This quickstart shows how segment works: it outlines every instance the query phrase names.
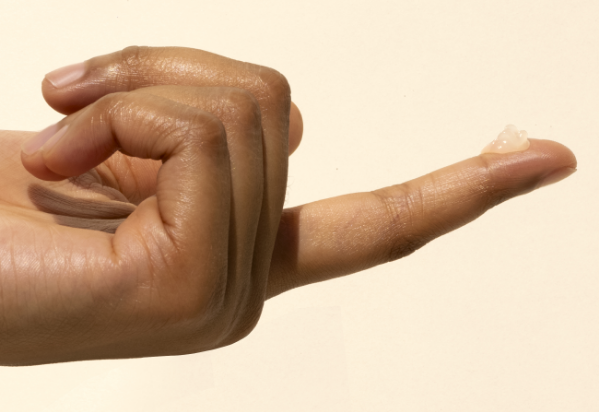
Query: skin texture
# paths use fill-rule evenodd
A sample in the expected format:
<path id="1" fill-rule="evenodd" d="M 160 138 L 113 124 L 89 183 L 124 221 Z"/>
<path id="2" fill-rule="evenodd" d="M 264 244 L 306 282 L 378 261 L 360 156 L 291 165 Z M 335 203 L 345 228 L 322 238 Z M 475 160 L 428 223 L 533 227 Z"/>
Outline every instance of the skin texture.
<path id="1" fill-rule="evenodd" d="M 547 176 L 564 175 L 577 167 L 573 152 L 557 142 L 532 139 L 529 150 L 505 154 L 482 154 L 405 183 L 368 192 L 345 195 L 283 210 L 289 148 L 301 142 L 301 115 L 292 108 L 288 81 L 277 71 L 193 49 L 134 47 L 86 61 L 86 74 L 76 82 L 57 90 L 45 79 L 41 86 L 47 104 L 68 116 L 59 123 L 70 127 L 55 146 L 27 156 L 19 148 L 34 132 L 0 132 L 5 147 L 0 156 L 0 300 L 0 364 L 28 365 L 66 361 L 188 354 L 229 345 L 248 335 L 258 322 L 265 300 L 294 288 L 353 273 L 406 256 L 437 237 L 466 224 L 507 199 L 530 192 L 541 185 Z"/>

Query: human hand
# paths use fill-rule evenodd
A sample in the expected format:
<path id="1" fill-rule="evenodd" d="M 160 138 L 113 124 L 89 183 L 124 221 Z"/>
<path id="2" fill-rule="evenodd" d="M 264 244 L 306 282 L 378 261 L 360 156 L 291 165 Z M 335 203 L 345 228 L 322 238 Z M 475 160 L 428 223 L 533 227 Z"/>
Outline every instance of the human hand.
<path id="1" fill-rule="evenodd" d="M 71 227 L 90 227 L 88 218 L 92 213 L 84 208 L 69 211 L 70 221 L 65 224 L 61 210 L 66 202 L 47 202 L 60 196 L 35 189 L 43 194 L 32 201 L 39 209 L 57 215 L 62 226 L 35 229 L 40 250 L 55 245 L 57 263 L 46 253 L 44 267 L 34 275 L 50 283 L 50 293 L 42 294 L 39 314 L 17 323 L 19 298 L 7 302 L 8 326 L 14 333 L 7 334 L 3 352 L 10 363 L 42 363 L 80 359 L 143 356 L 191 353 L 232 343 L 252 330 L 260 315 L 265 297 L 266 279 L 285 194 L 288 149 L 287 145 L 290 107 L 289 86 L 280 74 L 265 67 L 245 65 L 247 73 L 236 73 L 246 81 L 253 80 L 268 99 L 263 111 L 253 94 L 243 89 L 231 87 L 193 87 L 171 86 L 140 89 L 123 95 L 110 94 L 65 119 L 36 137 L 49 137 L 65 125 L 69 127 L 62 141 L 50 151 L 48 142 L 40 152 L 34 152 L 43 142 L 25 142 L 22 158 L 24 166 L 36 177 L 46 180 L 59 180 L 84 173 L 95 166 L 101 184 L 121 193 L 121 200 L 140 197 L 140 202 L 114 234 L 75 230 Z M 145 188 L 152 188 L 151 179 L 139 185 L 141 163 L 134 164 L 120 154 L 120 160 L 103 162 L 118 148 L 121 152 L 164 162 L 155 180 L 154 194 L 148 197 Z M 88 324 L 80 326 L 87 332 L 68 325 L 70 319 L 85 316 L 94 323 L 93 314 L 80 307 L 81 297 L 64 294 L 61 302 L 51 288 L 57 283 L 77 294 L 89 292 L 95 301 L 86 308 L 102 318 L 91 331 Z M 13 256 L 18 274 L 21 260 L 31 259 L 35 250 Z M 59 346 L 33 325 L 39 322 L 61 342 Z M 86 205 L 91 209 L 114 212 L 112 204 Z M 68 277 L 75 277 L 83 291 L 72 285 L 64 286 Z M 91 141 L 72 139 L 81 133 L 94 135 Z M 86 268 L 74 267 L 66 261 L 78 261 Z M 31 342 L 17 347 L 10 343 L 16 340 Z M 201 334 L 202 344 L 190 335 Z M 60 237 L 69 238 L 70 242 L 56 241 Z M 167 309 L 157 317 L 159 306 Z M 89 260 L 81 255 L 94 255 Z"/>
<path id="2" fill-rule="evenodd" d="M 556 170 L 576 166 L 576 160 L 568 149 L 554 142 L 533 140 L 528 151 L 503 155 L 489 154 L 475 157 L 406 183 L 366 193 L 359 193 L 320 201 L 283 211 L 278 221 L 279 226 L 274 252 L 265 273 L 246 268 L 246 277 L 239 275 L 234 278 L 253 284 L 267 282 L 262 298 L 268 298 L 295 287 L 358 271 L 405 256 L 431 240 L 474 219 L 491 207 L 509 198 L 533 190 L 544 177 Z M 25 347 L 20 351 L 21 361 L 26 364 L 81 359 L 165 355 L 201 350 L 211 333 L 198 333 L 200 323 L 208 329 L 209 320 L 218 316 L 206 314 L 206 290 L 190 289 L 189 284 L 211 283 L 210 276 L 199 279 L 188 266 L 174 272 L 171 266 L 150 270 L 161 283 L 143 284 L 143 276 L 134 280 L 123 272 L 109 271 L 119 267 L 92 250 L 111 244 L 134 252 L 127 267 L 136 272 L 153 260 L 164 255 L 162 249 L 144 255 L 133 247 L 147 238 L 141 235 L 135 243 L 133 233 L 145 233 L 138 228 L 160 227 L 156 213 L 143 214 L 140 210 L 151 211 L 149 204 L 160 205 L 161 192 L 159 183 L 156 196 L 146 197 L 114 235 L 53 225 L 49 232 L 59 234 L 51 239 L 71 239 L 70 243 L 52 242 L 57 247 L 54 259 L 63 261 L 63 266 L 53 273 L 31 270 L 18 279 L 19 289 L 41 279 L 63 286 L 74 295 L 76 305 L 68 309 L 68 294 L 61 299 L 42 299 L 37 311 L 32 310 L 25 315 L 22 309 L 25 297 L 6 312 L 14 318 L 10 329 L 13 341 L 37 339 L 35 353 L 50 353 L 50 359 L 35 360 Z M 110 151 L 89 152 L 88 141 L 82 139 L 68 148 L 80 152 L 71 165 L 53 151 L 45 164 L 64 177 L 79 174 L 101 161 Z M 236 306 L 238 318 L 230 315 L 229 321 L 238 325 L 245 322 L 246 328 L 228 342 L 231 343 L 251 331 L 262 309 L 249 309 L 255 316 L 250 322 L 241 302 L 259 301 L 260 290 L 255 286 L 250 297 L 228 301 L 230 314 Z M 118 95 L 125 99 L 160 98 L 148 93 L 156 89 L 171 96 L 188 94 L 180 88 L 151 88 Z M 264 109 L 263 105 L 272 101 L 272 89 L 258 98 L 264 133 L 264 147 L 269 144 L 266 120 L 278 105 Z M 127 147 L 120 139 L 128 139 L 135 148 L 144 149 L 138 135 L 114 129 L 115 137 L 127 153 Z M 38 156 L 37 160 L 24 158 L 24 164 L 38 177 L 57 178 L 42 167 Z M 23 260 L 32 265 L 43 261 L 44 255 L 32 256 L 31 243 L 24 242 L 19 249 Z M 164 113 L 153 118 L 143 115 L 152 104 L 133 105 L 139 111 L 144 127 L 164 120 Z M 64 120 L 84 125 L 84 114 L 110 99 L 117 99 L 112 95 Z M 109 280 L 103 285 L 120 285 L 115 296 L 102 288 L 95 290 L 89 285 L 98 287 L 104 278 Z M 106 137 L 105 123 L 100 122 L 88 139 Z M 91 294 L 105 299 L 98 300 L 77 298 L 82 284 Z M 175 156 L 166 159 L 159 176 L 176 167 Z M 241 140 L 232 139 L 227 132 L 226 140 L 233 165 L 233 150 Z M 54 342 L 53 350 L 64 350 L 58 356 L 47 349 L 48 338 L 53 338 L 62 343 L 62 348 Z M 209 238 L 224 245 L 233 240 L 217 238 L 216 229 Z M 268 150 L 264 150 L 266 188 L 268 182 Z M 36 336 L 34 326 L 42 327 L 51 336 Z M 207 173 L 202 170 L 186 183 L 191 185 Z M 72 256 L 71 260 L 80 266 L 72 269 L 64 256 Z M 166 236 L 158 237 L 151 231 L 151 241 L 168 240 Z M 138 299 L 152 293 L 163 300 Z M 40 314 L 45 302 L 49 314 L 45 319 Z M 181 224 L 180 229 L 203 224 L 195 219 L 192 225 Z M 186 212 L 193 214 L 198 205 L 189 204 Z M 183 222 L 187 214 L 177 214 L 177 222 Z M 15 275 L 2 272 L 3 282 Z M 215 348 L 226 341 L 217 339 L 212 342 Z M 231 190 L 232 204 L 237 204 L 235 191 Z M 109 160 L 97 168 L 110 169 Z M 75 128 L 70 127 L 66 137 L 73 136 Z M 231 173 L 231 186 L 235 187 L 235 173 Z M 181 326 L 194 324 L 193 332 Z M 223 194 L 215 190 L 212 196 L 216 199 Z M 202 248 L 195 241 L 188 248 Z M 42 232 L 41 227 L 32 228 L 32 233 Z M 161 108 L 167 111 L 172 109 L 171 103 Z M 217 218 L 204 224 L 217 225 Z M 81 270 L 85 265 L 88 269 L 87 277 Z M 65 245 L 76 246 L 73 253 Z M 185 208 L 173 201 L 174 208 Z M 148 348 L 147 341 L 157 342 Z M 48 267 L 60 266 L 53 261 Z M 165 319 L 175 320 L 159 325 Z M 115 102 L 117 108 L 127 107 Z M 122 109 L 121 113 L 136 113 Z M 263 208 L 261 213 L 271 217 Z M 256 245 L 261 237 L 256 234 Z M 104 184 L 110 186 L 109 178 Z"/>
<path id="3" fill-rule="evenodd" d="M 235 342 L 255 326 L 263 306 L 267 274 L 285 193 L 286 180 L 279 172 L 287 166 L 286 134 L 290 101 L 288 86 L 282 76 L 270 71 L 267 80 L 272 103 L 282 109 L 272 112 L 271 125 L 277 126 L 285 135 L 264 132 L 265 154 L 260 106 L 250 93 L 239 88 L 167 86 L 139 89 L 135 91 L 109 94 L 24 143 L 22 157 L 24 167 L 39 179 L 56 180 L 80 176 L 105 161 L 117 150 L 129 156 L 163 161 L 156 179 L 156 193 L 140 202 L 113 234 L 58 225 L 43 225 L 31 228 L 36 240 L 36 249 L 14 254 L 14 272 L 20 273 L 24 261 L 43 261 L 43 266 L 33 273 L 46 285 L 44 291 L 34 294 L 39 306 L 37 316 L 17 322 L 19 298 L 6 301 L 5 311 L 14 332 L 2 336 L 29 342 L 1 352 L 12 354 L 10 361 L 14 363 L 15 351 L 28 352 L 16 362 L 53 362 L 65 360 L 183 354 L 211 349 Z M 32 326 L 38 322 L 52 332 L 53 339 Z M 112 204 L 98 204 L 88 207 L 111 211 Z M 115 177 L 117 183 L 113 189 L 124 193 Z M 53 205 L 44 204 L 47 212 Z M 19 236 L 13 244 L 22 243 Z"/>

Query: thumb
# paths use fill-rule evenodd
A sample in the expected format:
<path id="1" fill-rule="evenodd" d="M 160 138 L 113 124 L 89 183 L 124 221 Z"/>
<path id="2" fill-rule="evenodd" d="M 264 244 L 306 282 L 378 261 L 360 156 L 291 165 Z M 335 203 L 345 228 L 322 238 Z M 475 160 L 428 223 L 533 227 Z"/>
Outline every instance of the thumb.
<path id="1" fill-rule="evenodd" d="M 407 182 L 370 192 L 350 194 L 319 201 L 284 210 L 278 233 L 269 280 L 268 298 L 293 288 L 353 273 L 407 256 L 432 240 L 472 221 L 493 207 L 511 198 L 528 193 L 542 186 L 557 182 L 573 173 L 577 166 L 576 158 L 568 148 L 554 141 L 530 139 L 530 147 L 524 151 L 501 154 L 487 153 L 468 159 Z"/>

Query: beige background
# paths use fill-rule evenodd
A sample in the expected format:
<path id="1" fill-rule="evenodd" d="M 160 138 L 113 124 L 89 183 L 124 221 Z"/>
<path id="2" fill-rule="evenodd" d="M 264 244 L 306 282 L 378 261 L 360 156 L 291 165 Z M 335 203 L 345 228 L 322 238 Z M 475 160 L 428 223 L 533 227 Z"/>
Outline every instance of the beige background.
<path id="1" fill-rule="evenodd" d="M 435 241 L 408 258 L 350 276 L 296 290 L 268 301 L 257 329 L 245 340 L 227 348 L 185 357 L 89 362 L 22 368 L 0 368 L 0 409 L 6 411 L 322 411 L 599 411 L 599 184 L 599 2 L 593 0 L 532 1 L 348 0 L 163 1 L 135 0 L 69 1 L 0 0 L 0 129 L 39 130 L 63 117 L 46 106 L 39 89 L 44 74 L 53 69 L 133 45 L 193 47 L 276 68 L 286 75 L 306 123 L 303 143 L 291 159 L 287 206 L 398 183 L 477 154 L 509 122 L 527 130 L 532 137 L 558 140 L 572 149 L 579 159 L 579 172 L 565 181 L 501 205 L 468 226 Z"/>

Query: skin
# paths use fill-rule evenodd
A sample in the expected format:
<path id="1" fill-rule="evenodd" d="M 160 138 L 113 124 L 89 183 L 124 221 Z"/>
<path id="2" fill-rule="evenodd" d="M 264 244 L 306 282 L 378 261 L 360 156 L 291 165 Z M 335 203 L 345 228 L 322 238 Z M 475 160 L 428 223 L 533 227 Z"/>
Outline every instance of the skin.
<path id="1" fill-rule="evenodd" d="M 229 345 L 247 336 L 258 323 L 265 300 L 297 287 L 349 274 L 407 256 L 430 241 L 469 222 L 505 200 L 534 190 L 547 178 L 562 177 L 577 167 L 572 151 L 553 141 L 531 139 L 530 149 L 521 152 L 479 155 L 413 180 L 369 192 L 349 194 L 283 210 L 289 154 L 300 145 L 303 126 L 299 110 L 291 103 L 289 83 L 278 71 L 193 49 L 133 47 L 86 61 L 86 74 L 78 81 L 57 90 L 47 79 L 41 84 L 44 97 L 50 106 L 67 116 L 58 124 L 70 126 L 56 145 L 27 156 L 20 145 L 36 133 L 8 131 L 0 132 L 4 146 L 0 156 L 0 302 L 0 363 L 4 365 L 30 365 L 91 359 L 107 359 L 188 354 Z"/>

